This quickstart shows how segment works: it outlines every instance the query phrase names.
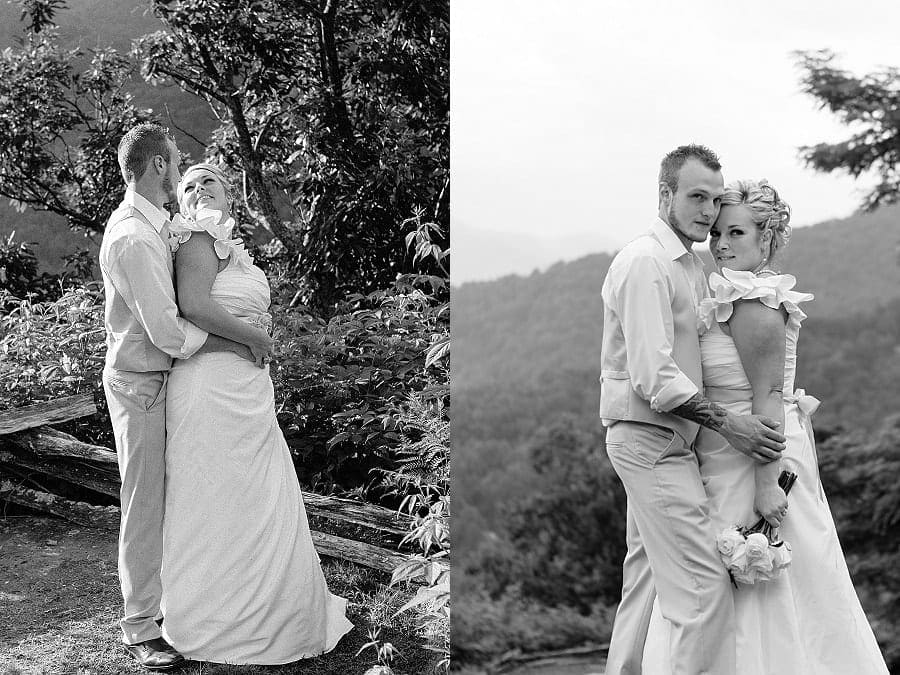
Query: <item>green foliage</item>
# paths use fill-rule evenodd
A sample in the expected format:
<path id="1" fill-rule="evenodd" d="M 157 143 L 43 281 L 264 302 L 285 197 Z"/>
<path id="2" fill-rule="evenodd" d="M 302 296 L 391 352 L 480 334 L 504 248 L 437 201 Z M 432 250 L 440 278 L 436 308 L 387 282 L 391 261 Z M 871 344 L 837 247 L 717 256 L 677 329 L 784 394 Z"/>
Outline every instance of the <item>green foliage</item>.
<path id="1" fill-rule="evenodd" d="M 15 232 L 11 232 L 5 240 L 0 240 L 0 288 L 17 298 L 24 298 L 28 293 L 33 291 L 38 276 L 37 261 L 34 253 L 28 243 L 15 241 Z"/>
<path id="2" fill-rule="evenodd" d="M 400 278 L 390 290 L 351 296 L 328 321 L 318 318 L 300 308 L 275 314 L 277 351 L 273 376 L 278 394 L 279 420 L 304 477 L 311 484 L 360 486 L 372 481 L 372 469 L 393 468 L 394 449 L 402 442 L 399 426 L 400 411 L 411 394 L 421 392 L 446 397 L 447 367 L 439 363 L 425 369 L 426 351 L 436 336 L 449 334 L 449 317 L 444 306 L 436 305 L 434 296 L 422 290 L 423 279 Z"/>
<path id="3" fill-rule="evenodd" d="M 377 3 L 369 1 L 285 3 L 259 0 L 205 0 L 201 2 L 154 2 L 154 10 L 169 30 L 143 37 L 137 50 L 145 77 L 154 82 L 170 81 L 208 101 L 224 122 L 215 133 L 210 155 L 244 174 L 258 215 L 282 241 L 292 257 L 303 302 L 323 309 L 350 291 L 365 293 L 387 286 L 398 273 L 437 273 L 437 266 L 425 260 L 417 263 L 406 256 L 403 221 L 419 207 L 447 233 L 449 224 L 449 10 L 448 2 Z M 444 249 L 449 239 L 445 233 L 438 242 Z"/>
<path id="4" fill-rule="evenodd" d="M 836 66 L 834 53 L 827 49 L 823 50 L 794 52 L 798 62 L 804 73 L 802 83 L 803 91 L 817 99 L 821 108 L 827 108 L 854 131 L 848 139 L 835 143 L 821 143 L 800 148 L 803 158 L 808 166 L 822 172 L 845 171 L 856 178 L 868 172 L 875 172 L 881 181 L 864 198 L 863 207 L 869 211 L 881 205 L 897 202 L 900 197 L 900 89 L 900 69 L 888 68 L 859 77 L 854 76 Z"/>
<path id="5" fill-rule="evenodd" d="M 625 537 L 625 494 L 605 456 L 602 438 L 594 438 L 575 429 L 572 420 L 564 418 L 559 423 L 539 433 L 529 451 L 542 488 L 526 495 L 509 506 L 504 532 L 518 551 L 514 577 L 520 582 L 522 595 L 550 606 L 564 605 L 586 613 L 597 600 L 615 605 L 621 593 L 621 567 Z"/>
<path id="6" fill-rule="evenodd" d="M 414 598 L 398 610 L 397 615 L 418 608 L 421 614 L 420 628 L 429 640 L 428 648 L 443 655 L 438 666 L 449 669 L 450 649 L 450 584 L 449 571 L 441 565 L 450 550 L 450 448 L 449 424 L 443 401 L 439 396 L 428 401 L 420 394 L 411 396 L 399 419 L 403 442 L 398 450 L 399 468 L 385 471 L 384 485 L 394 491 L 406 495 L 399 509 L 412 517 L 410 531 L 400 543 L 415 542 L 421 553 L 395 569 L 391 581 L 392 586 L 417 577 L 424 577 L 426 585 L 419 588 Z"/>
<path id="7" fill-rule="evenodd" d="M 900 497 L 896 477 L 900 471 L 900 416 L 895 414 L 888 417 L 872 432 L 857 428 L 830 436 L 818 445 L 821 477 L 848 562 L 848 566 L 864 607 L 892 672 L 900 666 L 900 532 Z"/>
<path id="8" fill-rule="evenodd" d="M 28 19 L 27 30 L 36 34 L 50 27 L 55 27 L 54 17 L 56 12 L 66 6 L 66 0 L 18 0 L 22 10 L 21 20 Z"/>
<path id="9" fill-rule="evenodd" d="M 7 197 L 22 209 L 27 207 L 64 216 L 71 228 L 100 234 L 108 216 L 120 200 L 121 178 L 114 149 L 126 130 L 147 116 L 132 103 L 132 96 L 123 88 L 134 68 L 126 59 L 111 49 L 91 50 L 89 67 L 78 73 L 74 64 L 87 55 L 80 49 L 62 50 L 54 30 L 45 30 L 40 33 L 27 35 L 19 49 L 9 48 L 0 53 L 0 124 L 5 130 L 4 142 L 0 147 L 0 195 Z"/>
<path id="10" fill-rule="evenodd" d="M 4 335 L 0 343 L 3 357 L 0 361 L 0 403 L 4 408 L 25 405 L 78 393 L 99 391 L 105 350 L 105 332 L 103 328 L 103 309 L 102 292 L 94 287 L 72 287 L 55 300 L 39 302 L 29 299 L 9 300 L 5 312 L 0 319 Z"/>
<path id="11" fill-rule="evenodd" d="M 457 598 L 453 629 L 452 658 L 456 664 L 483 664 L 511 652 L 532 652 L 578 646 L 586 643 L 601 644 L 609 641 L 615 608 L 597 602 L 586 615 L 564 606 L 550 607 L 523 597 L 520 588 L 514 585 L 507 588 L 501 595 L 494 597 L 475 587 L 457 582 L 454 576 L 454 591 Z"/>
<path id="12" fill-rule="evenodd" d="M 50 274 L 39 271 L 37 259 L 30 242 L 17 242 L 15 230 L 5 239 L 0 239 L 0 310 L 16 307 L 16 302 L 26 298 L 33 302 L 57 300 L 65 288 L 90 282 L 93 278 L 94 256 L 90 251 L 80 248 L 64 257 L 64 268 L 60 274 Z"/>
<path id="13" fill-rule="evenodd" d="M 559 648 L 606 637 L 621 590 L 621 564 L 624 553 L 625 500 L 623 490 L 601 450 L 603 438 L 579 430 L 573 417 L 566 417 L 538 432 L 528 446 L 528 457 L 539 482 L 535 488 L 512 498 L 501 508 L 501 524 L 464 558 L 460 582 L 455 584 L 458 608 L 454 648 L 461 660 L 483 660 L 511 649 L 530 651 L 546 648 Z M 523 613 L 537 624 L 533 631 L 525 629 Z M 550 630 L 548 616 L 556 617 L 557 626 Z M 496 621 L 494 629 L 481 623 Z"/>

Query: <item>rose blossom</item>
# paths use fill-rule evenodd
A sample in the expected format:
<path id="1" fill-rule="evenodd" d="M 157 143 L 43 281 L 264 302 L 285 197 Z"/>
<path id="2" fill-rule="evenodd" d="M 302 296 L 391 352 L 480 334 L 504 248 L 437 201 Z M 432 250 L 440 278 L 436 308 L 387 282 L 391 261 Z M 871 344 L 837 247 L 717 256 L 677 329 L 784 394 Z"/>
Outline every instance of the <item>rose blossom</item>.
<path id="1" fill-rule="evenodd" d="M 720 553 L 724 556 L 731 556 L 734 552 L 735 548 L 744 541 L 744 537 L 738 532 L 736 528 L 729 528 L 724 530 L 717 538 L 717 546 Z"/>
<path id="2" fill-rule="evenodd" d="M 751 561 L 756 561 L 765 557 L 769 545 L 767 537 L 763 533 L 754 532 L 747 537 L 747 558 Z"/>

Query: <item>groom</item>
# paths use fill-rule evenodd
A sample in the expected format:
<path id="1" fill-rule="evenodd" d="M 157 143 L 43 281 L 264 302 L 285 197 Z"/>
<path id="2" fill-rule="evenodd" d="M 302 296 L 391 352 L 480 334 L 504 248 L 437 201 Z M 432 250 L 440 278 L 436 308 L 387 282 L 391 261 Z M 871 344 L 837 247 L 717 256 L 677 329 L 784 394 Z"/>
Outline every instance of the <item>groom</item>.
<path id="1" fill-rule="evenodd" d="M 173 357 L 185 359 L 199 352 L 232 351 L 248 359 L 255 360 L 248 347 L 209 333 L 181 318 L 176 304 L 168 231 L 169 217 L 163 205 L 175 201 L 175 189 L 180 179 L 180 154 L 172 138 L 157 124 L 140 124 L 126 133 L 118 146 L 118 161 L 127 187 L 123 201 L 110 217 L 103 236 L 99 259 L 105 291 L 106 354 L 103 383 L 114 433 L 121 481 L 121 515 L 118 563 L 125 613 L 120 623 L 126 650 L 143 666 L 153 671 L 173 668 L 185 659 L 163 640 L 158 623 L 165 467 L 165 404 L 167 380 Z"/>
<path id="2" fill-rule="evenodd" d="M 610 675 L 639 675 L 644 642 L 655 594 L 664 617 L 672 624 L 671 651 L 672 675 L 733 675 L 735 671 L 734 605 L 728 575 L 715 549 L 715 537 L 697 459 L 691 447 L 700 425 L 719 431 L 735 449 L 763 462 L 777 459 L 785 446 L 776 421 L 762 416 L 733 414 L 703 397 L 697 311 L 700 300 L 709 294 L 701 260 L 691 249 L 692 243 L 704 241 L 717 217 L 724 186 L 719 159 L 705 146 L 689 145 L 676 148 L 662 159 L 659 178 L 659 216 L 647 233 L 625 246 L 614 258 L 602 288 L 604 308 L 600 415 L 606 427 L 607 454 L 627 493 L 627 553 L 623 567 L 623 595 L 615 618 L 606 673 Z"/>

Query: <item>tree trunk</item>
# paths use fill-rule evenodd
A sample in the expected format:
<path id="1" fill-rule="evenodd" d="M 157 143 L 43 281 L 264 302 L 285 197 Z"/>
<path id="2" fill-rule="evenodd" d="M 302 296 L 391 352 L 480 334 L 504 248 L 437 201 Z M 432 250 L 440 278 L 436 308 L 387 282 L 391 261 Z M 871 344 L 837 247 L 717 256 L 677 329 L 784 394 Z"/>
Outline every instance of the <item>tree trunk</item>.
<path id="1" fill-rule="evenodd" d="M 330 119 L 333 129 L 346 145 L 348 150 L 353 148 L 354 142 L 352 125 L 343 92 L 343 75 L 338 54 L 335 32 L 335 23 L 337 7 L 337 0 L 326 0 L 324 7 L 318 14 L 319 29 L 318 34 L 320 53 L 320 68 L 322 81 L 325 86 L 330 110 Z"/>
<path id="2" fill-rule="evenodd" d="M 255 196 L 260 218 L 263 220 L 263 226 L 273 233 L 282 243 L 292 259 L 296 259 L 299 253 L 296 243 L 292 234 L 281 218 L 274 204 L 272 196 L 263 177 L 261 162 L 252 140 L 245 114 L 240 101 L 229 95 L 227 106 L 231 115 L 238 139 L 242 160 L 251 189 Z"/>

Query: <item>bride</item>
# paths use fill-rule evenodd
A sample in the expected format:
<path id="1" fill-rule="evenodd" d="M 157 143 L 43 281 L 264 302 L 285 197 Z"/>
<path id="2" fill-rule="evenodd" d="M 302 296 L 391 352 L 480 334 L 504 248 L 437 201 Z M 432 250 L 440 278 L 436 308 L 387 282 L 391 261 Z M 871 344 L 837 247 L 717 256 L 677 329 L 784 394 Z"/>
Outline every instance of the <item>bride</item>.
<path id="1" fill-rule="evenodd" d="M 737 583 L 734 592 L 738 675 L 885 675 L 889 673 L 854 589 L 820 480 L 810 417 L 820 402 L 794 387 L 799 327 L 806 316 L 799 306 L 814 296 L 794 291 L 795 277 L 777 272 L 776 263 L 790 238 L 790 208 L 767 182 L 741 181 L 727 187 L 718 219 L 710 231 L 709 247 L 719 271 L 710 276 L 711 297 L 701 302 L 700 319 L 703 382 L 707 398 L 738 414 L 763 414 L 782 421 L 787 444 L 781 460 L 763 465 L 732 449 L 718 433 L 702 428 L 694 443 L 716 533 L 733 526 L 750 526 L 763 516 L 791 546 L 792 562 L 777 579 L 750 585 Z M 644 650 L 643 675 L 671 675 L 668 646 L 670 626 L 655 603 Z M 787 498 L 777 483 L 781 470 L 793 471 L 798 477 Z"/>
<path id="2" fill-rule="evenodd" d="M 179 362 L 171 371 L 166 406 L 167 429 L 165 511 L 163 530 L 162 594 L 163 637 L 188 659 L 239 664 L 281 664 L 329 652 L 353 626 L 345 617 L 346 601 L 329 592 L 314 548 L 291 455 L 276 420 L 272 382 L 267 367 L 230 353 L 204 353 Z M 176 192 L 184 219 L 172 227 L 179 308 L 195 325 L 227 330 L 249 344 L 259 343 L 268 323 L 269 287 L 265 276 L 234 236 L 234 222 L 229 216 L 233 199 L 223 173 L 214 165 L 198 164 L 186 169 Z"/>

